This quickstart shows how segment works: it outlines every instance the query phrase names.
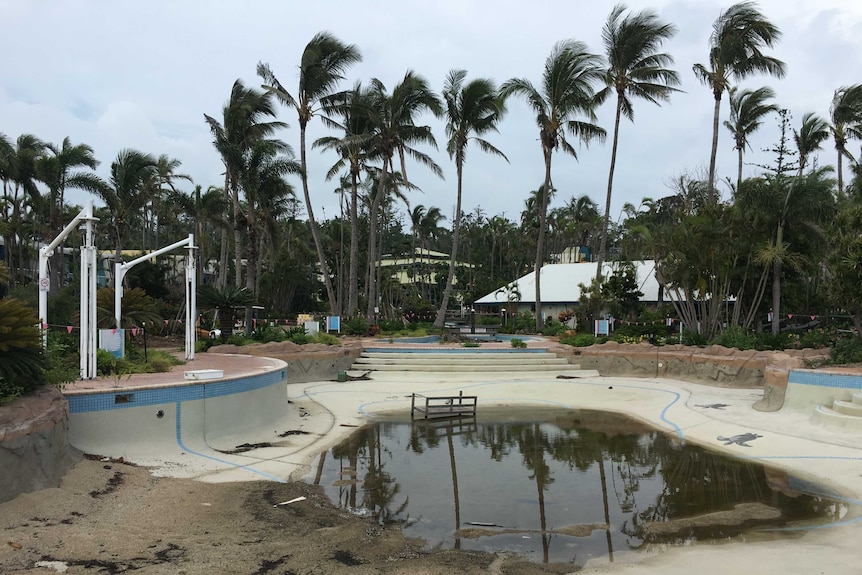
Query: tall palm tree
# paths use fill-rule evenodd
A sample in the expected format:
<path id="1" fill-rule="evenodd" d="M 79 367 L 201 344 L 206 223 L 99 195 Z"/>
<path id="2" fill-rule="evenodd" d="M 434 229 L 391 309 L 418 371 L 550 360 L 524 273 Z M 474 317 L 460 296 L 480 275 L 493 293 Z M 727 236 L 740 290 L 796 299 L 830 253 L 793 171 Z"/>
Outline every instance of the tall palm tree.
<path id="1" fill-rule="evenodd" d="M 472 141 L 484 152 L 497 155 L 509 161 L 502 152 L 482 137 L 487 133 L 499 131 L 497 127 L 505 111 L 504 100 L 498 93 L 492 80 L 481 78 L 465 82 L 467 74 L 465 70 L 451 70 L 446 79 L 443 91 L 443 98 L 446 104 L 446 133 L 449 138 L 447 144 L 447 153 L 455 161 L 457 182 L 456 206 L 453 227 L 453 236 L 448 275 L 440 306 L 435 321 L 435 326 L 439 328 L 443 327 L 454 280 L 460 237 L 463 172 L 468 144 Z"/>
<path id="2" fill-rule="evenodd" d="M 678 30 L 674 25 L 662 22 L 652 10 L 644 10 L 635 14 L 624 15 L 626 8 L 622 3 L 613 8 L 603 29 L 602 36 L 608 65 L 605 71 L 605 88 L 596 96 L 603 101 L 612 91 L 616 93 L 616 105 L 614 131 L 603 225 L 597 264 L 597 276 L 601 274 L 602 264 L 607 256 L 607 242 L 614 174 L 615 170 L 621 115 L 633 122 L 633 105 L 631 97 L 641 98 L 658 105 L 663 101 L 668 101 L 680 82 L 678 73 L 668 68 L 674 62 L 671 55 L 659 51 L 663 43 L 673 37 Z"/>
<path id="3" fill-rule="evenodd" d="M 382 82 L 376 78 L 371 81 L 371 106 L 369 110 L 370 134 L 366 141 L 371 152 L 383 164 L 376 177 L 377 185 L 373 191 L 369 212 L 369 232 L 367 257 L 369 268 L 368 298 L 366 315 L 371 318 L 378 299 L 378 286 L 372 271 L 378 260 L 377 251 L 378 218 L 389 192 L 401 185 L 410 187 L 402 173 L 394 171 L 394 157 L 399 156 L 403 167 L 405 156 L 409 156 L 442 177 L 442 170 L 428 155 L 413 147 L 418 144 L 427 144 L 436 148 L 436 142 L 429 126 L 416 124 L 416 118 L 426 111 L 440 116 L 442 106 L 438 96 L 432 91 L 424 78 L 412 71 L 407 71 L 401 82 L 395 85 L 390 93 Z"/>
<path id="4" fill-rule="evenodd" d="M 830 135 L 830 127 L 828 122 L 824 119 L 812 112 L 807 112 L 802 119 L 802 124 L 799 131 L 793 129 L 794 138 L 797 148 L 799 160 L 799 176 L 803 176 L 804 170 L 808 164 L 808 158 L 812 153 L 821 148 L 822 143 L 829 139 Z"/>
<path id="5" fill-rule="evenodd" d="M 149 190 L 149 200 L 144 209 L 144 224 L 142 240 L 142 248 L 146 250 L 153 240 L 155 248 L 159 246 L 159 234 L 162 223 L 159 217 L 163 215 L 163 205 L 168 193 L 176 193 L 176 180 L 183 180 L 194 183 L 190 175 L 177 172 L 181 165 L 181 161 L 162 154 L 157 159 L 156 171 L 148 184 Z"/>
<path id="6" fill-rule="evenodd" d="M 271 91 L 286 105 L 296 110 L 300 129 L 300 148 L 301 178 L 306 205 L 307 214 L 329 300 L 330 308 L 333 313 L 339 312 L 339 303 L 336 298 L 314 214 L 308 185 L 306 135 L 307 125 L 315 114 L 328 112 L 334 102 L 332 94 L 348 68 L 361 60 L 360 51 L 353 45 L 344 44 L 329 32 L 318 32 L 305 47 L 299 69 L 299 85 L 296 99 L 283 87 L 267 64 L 259 63 L 256 72 L 266 82 L 264 88 Z"/>
<path id="7" fill-rule="evenodd" d="M 93 148 L 85 144 L 73 145 L 67 136 L 59 147 L 49 143 L 45 146 L 46 153 L 36 160 L 36 176 L 48 187 L 49 201 L 48 227 L 49 241 L 58 235 L 64 227 L 62 219 L 65 202 L 65 192 L 67 188 L 76 188 L 91 192 L 98 191 L 101 180 L 91 172 L 73 170 L 84 167 L 93 170 L 99 165 L 95 158 Z M 50 290 L 55 291 L 62 286 L 64 259 L 62 250 L 56 250 L 50 261 Z"/>
<path id="8" fill-rule="evenodd" d="M 755 2 L 746 1 L 735 4 L 721 13 L 714 23 L 709 43 L 709 65 L 695 64 L 692 69 L 699 80 L 712 89 L 714 100 L 713 130 L 708 183 L 710 194 L 715 190 L 715 169 L 718 141 L 720 106 L 723 93 L 729 90 L 731 79 L 742 80 L 756 73 L 763 73 L 782 78 L 785 73 L 785 64 L 778 59 L 765 55 L 762 51 L 764 47 L 770 47 L 781 38 L 781 31 L 761 14 Z"/>
<path id="9" fill-rule="evenodd" d="M 576 150 L 566 139 L 566 132 L 586 144 L 595 139 L 604 140 L 607 132 L 594 123 L 596 102 L 594 84 L 601 82 L 604 77 L 601 58 L 589 52 L 585 44 L 579 41 L 567 40 L 556 44 L 545 63 L 541 87 L 537 88 L 528 79 L 511 79 L 503 84 L 500 91 L 504 98 L 514 95 L 524 96 L 536 116 L 545 168 L 545 172 L 539 205 L 539 228 L 536 251 L 535 267 L 536 301 L 536 329 L 541 330 L 544 324 L 540 291 L 541 268 L 544 260 L 544 244 L 549 191 L 553 188 L 551 174 L 553 152 L 558 148 L 577 158 Z M 571 119 L 579 115 L 586 115 L 587 121 Z"/>
<path id="10" fill-rule="evenodd" d="M 371 91 L 357 82 L 352 90 L 343 94 L 342 104 L 337 109 L 342 118 L 339 126 L 344 132 L 343 137 L 323 137 L 314 142 L 313 147 L 337 150 L 341 157 L 330 169 L 326 180 L 336 177 L 345 168 L 349 171 L 350 191 L 349 214 L 351 223 L 350 250 L 348 277 L 348 300 L 344 312 L 351 317 L 358 309 L 359 228 L 358 208 L 359 200 L 359 184 L 363 172 L 368 171 L 368 162 L 372 159 L 365 141 L 370 134 L 369 115 L 371 104 Z"/>
<path id="11" fill-rule="evenodd" d="M 43 141 L 31 134 L 21 134 L 14 143 L 10 142 L 5 152 L 3 190 L 3 215 L 2 220 L 6 222 L 5 231 L 6 261 L 13 273 L 13 278 L 19 283 L 24 281 L 24 255 L 30 209 L 40 204 L 41 197 L 37 184 L 38 176 L 36 168 L 38 159 L 45 153 L 46 145 Z M 13 258 L 17 258 L 17 265 L 12 265 Z"/>
<path id="12" fill-rule="evenodd" d="M 730 120 L 724 122 L 725 127 L 730 131 L 734 138 L 734 149 L 738 151 L 738 166 L 737 189 L 742 183 L 743 154 L 746 147 L 750 149 L 749 136 L 757 130 L 762 124 L 763 118 L 768 114 L 778 112 L 780 108 L 775 104 L 767 101 L 775 98 L 775 92 L 770 87 L 762 87 L 754 90 L 746 89 L 740 91 L 737 86 L 729 89 L 730 111 Z"/>
<path id="13" fill-rule="evenodd" d="M 286 128 L 287 124 L 274 120 L 276 113 L 270 93 L 245 87 L 239 79 L 233 84 L 229 101 L 223 106 L 221 122 L 206 114 L 204 116 L 213 136 L 213 144 L 220 155 L 225 168 L 225 180 L 224 191 L 232 205 L 234 233 L 235 269 L 235 286 L 240 288 L 242 271 L 241 258 L 242 212 L 239 179 L 246 162 L 249 151 L 256 142 L 269 139 L 277 129 Z M 225 230 L 222 239 L 222 252 L 220 260 L 220 280 L 227 282 L 227 252 L 228 236 Z"/>
<path id="14" fill-rule="evenodd" d="M 96 192 L 113 216 L 113 220 L 109 224 L 113 229 L 116 263 L 123 259 L 121 252 L 123 243 L 127 240 L 132 223 L 137 221 L 149 199 L 146 184 L 157 172 L 157 160 L 152 155 L 130 149 L 120 151 L 111 166 L 109 181 L 100 185 Z M 114 287 L 120 290 L 120 285 Z"/>
<path id="15" fill-rule="evenodd" d="M 846 146 L 850 139 L 862 139 L 862 83 L 850 86 L 844 86 L 835 91 L 830 111 L 831 121 L 831 130 L 837 153 L 837 174 L 839 195 L 843 195 L 843 158 L 847 156 L 852 162 L 854 158 Z"/>

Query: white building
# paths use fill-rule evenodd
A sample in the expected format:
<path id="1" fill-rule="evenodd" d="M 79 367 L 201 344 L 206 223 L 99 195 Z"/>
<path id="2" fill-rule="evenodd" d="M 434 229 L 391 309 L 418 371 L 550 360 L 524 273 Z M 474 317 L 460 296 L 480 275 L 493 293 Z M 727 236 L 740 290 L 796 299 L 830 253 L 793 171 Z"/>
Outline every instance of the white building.
<path id="1" fill-rule="evenodd" d="M 593 262 L 563 264 L 549 264 L 541 267 L 541 298 L 543 315 L 555 318 L 561 313 L 567 311 L 576 311 L 582 294 L 578 284 L 589 286 L 596 274 L 597 264 Z M 535 272 L 533 271 L 474 302 L 476 306 L 493 306 L 508 313 L 535 311 Z M 655 262 L 651 260 L 628 262 L 635 266 L 638 289 L 643 295 L 640 300 L 645 303 L 658 303 L 661 290 L 659 282 L 655 279 Z M 617 264 L 613 262 L 605 262 L 602 269 L 605 278 L 612 274 Z M 669 294 L 663 293 L 662 301 L 670 301 Z"/>

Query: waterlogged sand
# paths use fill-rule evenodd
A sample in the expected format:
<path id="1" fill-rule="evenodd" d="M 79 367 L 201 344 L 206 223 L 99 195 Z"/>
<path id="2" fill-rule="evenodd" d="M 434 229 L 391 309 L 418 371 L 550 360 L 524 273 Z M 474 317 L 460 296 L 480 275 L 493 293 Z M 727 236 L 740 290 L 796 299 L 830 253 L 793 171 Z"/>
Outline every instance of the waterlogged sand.
<path id="1" fill-rule="evenodd" d="M 517 575 L 574 572 L 571 564 L 536 564 L 515 556 L 449 550 L 423 551 L 422 542 L 407 540 L 395 526 L 379 526 L 374 518 L 361 518 L 332 507 L 320 489 L 303 483 L 280 484 L 272 482 L 210 484 L 189 480 L 152 477 L 146 469 L 114 461 L 84 460 L 66 475 L 60 487 L 23 495 L 0 506 L 0 574 L 51 574 L 67 566 L 69 574 L 240 574 L 257 575 L 356 574 L 442 575 L 451 573 Z M 627 562 L 591 564 L 580 573 L 709 574 L 841 574 L 858 572 L 860 553 L 857 545 L 862 529 L 853 525 L 776 539 L 772 534 L 756 534 L 739 541 L 655 550 L 627 557 Z M 302 496 L 306 500 L 274 508 L 275 504 Z M 34 567 L 37 563 L 57 566 Z"/>

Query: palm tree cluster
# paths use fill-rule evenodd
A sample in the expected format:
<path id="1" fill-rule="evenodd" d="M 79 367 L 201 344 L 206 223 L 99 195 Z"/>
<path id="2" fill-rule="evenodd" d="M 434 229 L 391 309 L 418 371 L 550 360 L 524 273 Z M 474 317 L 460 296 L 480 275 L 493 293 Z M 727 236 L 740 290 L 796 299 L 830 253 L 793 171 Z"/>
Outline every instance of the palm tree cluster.
<path id="1" fill-rule="evenodd" d="M 99 241 L 112 246 L 118 261 L 124 249 L 151 249 L 193 231 L 205 280 L 222 290 L 239 290 L 277 315 L 317 310 L 348 316 L 385 317 L 420 309 L 442 326 L 453 300 L 466 304 L 531 270 L 536 272 L 536 329 L 542 329 L 541 267 L 586 250 L 599 266 L 610 256 L 657 259 L 666 289 L 686 296 L 692 307 L 679 313 L 714 329 L 725 323 L 748 325 L 770 304 L 778 315 L 783 279 L 816 287 L 830 275 L 811 261 L 827 264 L 811 238 L 829 236 L 830 217 L 860 198 L 859 164 L 850 150 L 852 140 L 862 138 L 862 83 L 837 88 L 827 118 L 808 111 L 796 130 L 770 87 L 747 88 L 735 84 L 760 73 L 783 77 L 786 65 L 767 53 L 782 35 L 752 2 L 743 1 L 721 12 L 708 39 L 708 63 L 694 65 L 694 76 L 713 90 L 714 112 L 708 176 L 702 179 L 683 176 L 671 196 L 626 208 L 623 221 L 611 222 L 610 211 L 617 160 L 626 151 L 619 135 L 623 118 L 633 121 L 636 100 L 664 104 L 680 89 L 681 80 L 665 47 L 678 30 L 651 10 L 629 11 L 623 4 L 613 7 L 603 28 L 600 53 L 574 38 L 555 43 L 536 81 L 519 76 L 500 83 L 454 67 L 438 94 L 421 74 L 409 69 L 393 85 L 376 78 L 343 86 L 350 68 L 361 60 L 360 49 L 326 32 L 317 33 L 301 52 L 296 85 L 282 83 L 289 66 L 257 63 L 258 88 L 236 79 L 220 113 L 203 115 L 224 168 L 223 182 L 187 193 L 180 188 L 191 182 L 178 160 L 133 150 L 120 150 L 104 180 L 93 173 L 98 164 L 91 147 L 66 140 L 56 146 L 26 133 L 14 141 L 0 133 L 0 180 L 3 184 L 1 232 L 12 286 L 32 282 L 31 262 L 37 244 L 53 238 L 74 209 L 67 204 L 66 189 L 84 190 L 101 199 Z M 519 221 L 463 210 L 465 161 L 471 145 L 506 162 L 505 152 L 494 140 L 508 108 L 525 103 L 535 118 L 544 171 L 537 189 L 528 191 Z M 562 195 L 554 186 L 552 166 L 558 151 L 577 159 L 579 146 L 611 140 L 607 188 L 603 213 L 587 194 Z M 424 117 L 438 116 L 445 124 L 444 146 L 455 168 L 455 210 L 450 216 L 433 205 L 410 205 L 412 163 L 442 177 L 443 170 L 429 154 L 439 143 Z M 756 177 L 743 179 L 742 166 L 754 132 L 779 112 L 783 137 L 775 149 L 777 160 Z M 729 99 L 728 128 L 739 160 L 730 202 L 721 202 L 716 187 L 716 165 L 723 94 Z M 341 197 L 340 213 L 329 219 L 316 214 L 327 181 Z M 333 161 L 324 181 L 309 172 L 309 148 L 329 154 Z M 837 151 L 837 183 L 829 169 L 818 166 L 816 153 L 831 138 Z M 290 126 L 280 118 L 284 110 L 296 115 L 299 134 L 299 160 L 283 138 Z M 410 261 L 410 283 L 400 284 L 383 261 Z M 597 125 L 597 109 L 610 99 L 615 109 L 613 131 Z M 60 252 L 51 263 L 53 291 L 68 281 Z M 308 128 L 317 120 L 332 133 L 308 143 Z M 417 261 L 417 251 L 449 254 L 445 262 Z M 856 175 L 846 187 L 842 170 L 847 160 Z M 731 297 L 736 301 L 731 319 L 719 304 Z M 405 229 L 397 208 L 402 201 L 411 217 Z M 289 179 L 299 176 L 303 198 L 298 200 Z M 803 298 L 794 304 L 821 305 Z M 552 197 L 566 204 L 552 209 Z"/>

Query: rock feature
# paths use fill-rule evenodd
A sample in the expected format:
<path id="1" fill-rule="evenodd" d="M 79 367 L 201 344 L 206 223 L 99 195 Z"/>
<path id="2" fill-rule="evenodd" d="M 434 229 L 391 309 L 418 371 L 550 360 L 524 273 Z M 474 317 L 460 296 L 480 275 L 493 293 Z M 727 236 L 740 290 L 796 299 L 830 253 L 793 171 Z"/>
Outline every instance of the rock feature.
<path id="1" fill-rule="evenodd" d="M 68 444 L 68 404 L 58 389 L 47 386 L 37 390 L 33 393 L 0 407 L 0 502 L 11 500 L 20 494 L 58 486 L 62 477 L 81 458 L 81 454 Z"/>

